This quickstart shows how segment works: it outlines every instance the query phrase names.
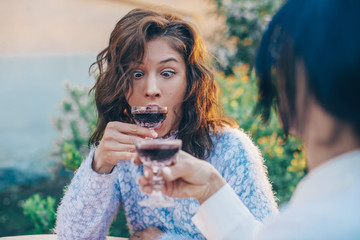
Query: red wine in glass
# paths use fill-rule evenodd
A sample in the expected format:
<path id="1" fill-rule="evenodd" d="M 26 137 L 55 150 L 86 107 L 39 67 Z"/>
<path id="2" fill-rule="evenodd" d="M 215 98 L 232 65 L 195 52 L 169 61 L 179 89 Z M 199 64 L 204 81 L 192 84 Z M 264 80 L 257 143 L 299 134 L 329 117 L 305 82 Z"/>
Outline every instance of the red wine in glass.
<path id="1" fill-rule="evenodd" d="M 137 146 L 137 151 L 139 155 L 143 158 L 145 162 L 151 161 L 152 162 L 156 162 L 159 164 L 167 165 L 171 165 L 174 160 L 174 155 L 177 154 L 180 149 L 180 145 L 175 142 L 177 141 L 162 141 L 158 140 L 160 141 L 155 141 L 151 143 L 141 144 Z"/>
<path id="2" fill-rule="evenodd" d="M 143 206 L 155 207 L 156 206 L 166 207 L 170 207 L 174 206 L 174 202 L 170 200 L 164 198 L 161 192 L 161 188 L 163 187 L 164 183 L 161 173 L 163 167 L 168 166 L 174 163 L 176 159 L 178 153 L 181 148 L 182 144 L 182 140 L 178 139 L 173 140 L 145 140 L 135 143 L 136 149 L 139 155 L 140 160 L 147 166 L 151 168 L 153 172 L 153 178 L 150 183 L 153 186 L 154 190 L 148 198 L 138 203 Z"/>
<path id="3" fill-rule="evenodd" d="M 153 129 L 161 125 L 164 120 L 166 119 L 167 113 L 167 107 L 161 106 L 135 106 L 131 108 L 131 110 L 134 120 L 135 121 L 137 125 Z"/>

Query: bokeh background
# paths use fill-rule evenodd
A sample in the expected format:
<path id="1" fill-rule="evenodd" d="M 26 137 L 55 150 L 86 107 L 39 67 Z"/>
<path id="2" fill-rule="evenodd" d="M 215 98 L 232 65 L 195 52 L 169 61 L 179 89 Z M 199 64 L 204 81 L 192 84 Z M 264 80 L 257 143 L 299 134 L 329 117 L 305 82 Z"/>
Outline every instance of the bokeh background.
<path id="1" fill-rule="evenodd" d="M 305 155 L 301 142 L 293 137 L 286 138 L 282 131 L 275 111 L 268 125 L 261 124 L 260 117 L 253 115 L 257 99 L 256 79 L 252 63 L 256 47 L 267 24 L 271 19 L 273 13 L 281 6 L 282 0 L 102 0 L 0 0 L 0 169 L 0 236 L 5 236 L 41 233 L 50 233 L 56 219 L 56 209 L 63 194 L 63 189 L 69 182 L 74 172 L 88 152 L 87 145 L 88 138 L 96 120 L 96 115 L 91 95 L 87 93 L 94 82 L 94 77 L 89 75 L 89 67 L 95 60 L 96 56 L 106 45 L 111 32 L 117 21 L 130 10 L 137 7 L 159 9 L 174 12 L 196 25 L 208 48 L 214 54 L 214 63 L 217 69 L 217 80 L 221 88 L 220 99 L 226 113 L 239 121 L 240 127 L 250 134 L 263 153 L 271 181 L 280 206 L 283 206 L 290 197 L 297 183 L 306 173 Z M 109 231 L 112 236 L 129 236 L 124 215 L 121 210 Z"/>

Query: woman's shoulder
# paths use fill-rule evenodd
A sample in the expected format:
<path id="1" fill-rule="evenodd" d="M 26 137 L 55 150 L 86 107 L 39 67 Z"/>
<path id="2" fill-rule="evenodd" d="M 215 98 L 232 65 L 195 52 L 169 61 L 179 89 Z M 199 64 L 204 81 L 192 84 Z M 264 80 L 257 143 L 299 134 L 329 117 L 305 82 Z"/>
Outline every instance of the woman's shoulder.
<path id="1" fill-rule="evenodd" d="M 226 126 L 218 129 L 216 135 L 213 131 L 212 136 L 212 138 L 214 145 L 223 144 L 236 146 L 245 147 L 243 148 L 249 147 L 253 147 L 254 145 L 249 134 L 246 133 L 243 129 L 239 128 L 235 128 Z"/>
<path id="2" fill-rule="evenodd" d="M 258 161 L 263 162 L 259 149 L 253 142 L 250 135 L 246 133 L 243 129 L 239 128 L 224 127 L 220 129 L 219 128 L 217 134 L 213 133 L 212 138 L 214 146 L 211 155 L 210 153 L 210 158 L 218 158 L 222 155 L 221 159 L 224 160 L 228 159 L 231 160 L 237 159 L 241 159 L 253 162 L 253 161 L 257 162 Z"/>

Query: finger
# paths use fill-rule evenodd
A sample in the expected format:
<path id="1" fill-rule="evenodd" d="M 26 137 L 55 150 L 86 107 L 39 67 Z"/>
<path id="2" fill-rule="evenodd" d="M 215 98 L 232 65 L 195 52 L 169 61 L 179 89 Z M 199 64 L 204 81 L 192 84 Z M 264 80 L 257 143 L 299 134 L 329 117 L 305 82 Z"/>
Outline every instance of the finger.
<path id="1" fill-rule="evenodd" d="M 145 193 L 150 194 L 153 190 L 153 186 L 151 184 L 150 180 L 147 179 L 143 176 L 142 176 L 137 179 L 137 183 L 140 187 L 140 191 L 144 192 Z"/>
<path id="2" fill-rule="evenodd" d="M 169 196 L 169 197 L 173 197 L 174 189 L 174 185 L 177 183 L 173 182 L 169 182 L 165 181 L 164 186 L 161 191 L 162 191 L 163 194 Z"/>
<path id="3" fill-rule="evenodd" d="M 137 179 L 137 182 L 140 187 L 140 191 L 144 192 L 145 193 L 149 194 L 153 191 L 153 187 L 150 182 L 151 181 L 149 181 L 145 178 L 142 176 Z"/>
<path id="4" fill-rule="evenodd" d="M 139 177 L 137 181 L 140 186 L 140 191 L 144 192 L 145 193 L 149 194 L 153 191 L 153 187 L 151 183 L 151 181 L 153 177 L 153 173 L 149 167 L 145 166 L 144 167 L 143 172 L 143 176 Z"/>
<path id="5" fill-rule="evenodd" d="M 131 158 L 130 162 L 133 164 L 135 164 L 135 157 Z"/>
<path id="6" fill-rule="evenodd" d="M 131 159 L 131 163 L 139 166 L 140 165 L 143 163 L 141 161 L 138 154 L 137 154 Z"/>
<path id="7" fill-rule="evenodd" d="M 162 171 L 163 177 L 165 181 L 173 181 L 177 179 L 176 176 L 175 178 L 172 172 L 177 170 L 175 169 L 176 170 L 171 169 L 168 167 L 164 167 Z M 173 168 L 175 167 L 174 165 Z"/>
<path id="8" fill-rule="evenodd" d="M 143 176 L 140 176 L 137 180 L 137 184 L 142 187 L 142 186 L 146 186 L 150 184 L 150 181 Z"/>
<path id="9" fill-rule="evenodd" d="M 147 194 L 151 194 L 154 189 L 153 188 L 151 185 L 145 185 L 147 186 L 142 186 L 140 189 L 140 191 Z"/>
<path id="10" fill-rule="evenodd" d="M 140 239 L 141 237 L 141 233 L 137 232 L 136 232 L 130 236 L 129 240 Z"/>
<path id="11" fill-rule="evenodd" d="M 109 128 L 112 128 L 117 130 L 117 131 L 131 135 L 136 135 L 144 137 L 156 138 L 159 135 L 152 129 L 151 129 L 139 126 L 135 124 L 126 123 L 120 122 L 109 122 L 108 124 Z"/>
<path id="12" fill-rule="evenodd" d="M 148 236 L 152 236 L 155 237 L 150 239 L 158 239 L 157 236 L 158 236 L 163 233 L 164 233 L 163 231 L 154 226 L 149 226 L 146 230 L 146 232 L 150 232 L 152 234 Z"/>
<path id="13" fill-rule="evenodd" d="M 164 167 L 162 171 L 164 179 L 167 181 L 173 181 L 179 178 L 185 177 L 186 176 L 190 174 L 196 174 L 193 171 L 198 163 L 195 161 L 202 161 L 195 158 L 188 154 L 180 154 L 183 156 L 179 156 L 178 160 L 176 161 L 174 165 L 170 166 Z M 190 161 L 190 157 L 194 158 L 194 160 Z"/>
<path id="14" fill-rule="evenodd" d="M 125 144 L 134 145 L 135 143 L 135 142 L 143 140 L 143 138 L 139 136 L 126 134 L 113 129 L 107 129 L 103 136 L 102 141 L 107 143 L 108 142 L 114 142 L 118 144 Z"/>
<path id="15" fill-rule="evenodd" d="M 144 178 L 148 179 L 146 180 L 150 180 L 152 179 L 154 174 L 153 173 L 152 169 L 150 167 L 146 166 L 144 166 L 143 170 L 143 174 Z"/>
<path id="16" fill-rule="evenodd" d="M 136 151 L 136 149 L 134 145 L 130 144 L 121 144 L 121 145 L 120 147 L 119 145 L 120 151 L 125 151 L 135 153 Z"/>
<path id="17" fill-rule="evenodd" d="M 136 152 L 136 149 L 134 145 L 130 144 L 120 143 L 116 141 L 112 140 L 113 141 L 107 141 L 101 144 L 103 149 L 103 150 L 107 151 L 124 152 L 132 152 L 132 153 Z"/>
<path id="18" fill-rule="evenodd" d="M 119 162 L 120 160 L 127 161 L 131 161 L 132 158 L 136 157 L 136 153 L 126 152 L 117 152 L 113 151 L 113 152 L 108 153 L 109 158 L 118 160 Z"/>
<path id="19" fill-rule="evenodd" d="M 145 166 L 144 167 L 143 172 L 143 176 L 140 176 L 137 180 L 138 184 L 141 186 L 145 186 L 149 184 L 150 184 L 151 181 L 153 177 L 153 173 L 149 167 Z"/>

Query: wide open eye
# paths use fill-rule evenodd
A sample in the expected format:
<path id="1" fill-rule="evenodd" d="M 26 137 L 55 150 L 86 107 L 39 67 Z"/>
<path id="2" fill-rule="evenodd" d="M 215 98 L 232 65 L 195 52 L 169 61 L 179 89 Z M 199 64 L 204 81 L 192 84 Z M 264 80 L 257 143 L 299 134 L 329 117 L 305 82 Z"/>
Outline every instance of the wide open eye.
<path id="1" fill-rule="evenodd" d="M 166 78 L 169 78 L 175 74 L 176 74 L 176 72 L 171 70 L 168 70 L 164 71 L 160 74 Z"/>
<path id="2" fill-rule="evenodd" d="M 137 70 L 135 71 L 133 71 L 132 74 L 132 78 L 136 80 L 137 79 L 139 79 L 144 75 L 141 71 Z"/>

